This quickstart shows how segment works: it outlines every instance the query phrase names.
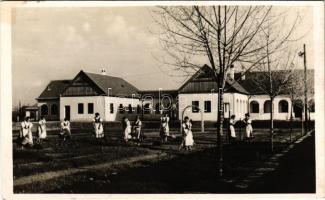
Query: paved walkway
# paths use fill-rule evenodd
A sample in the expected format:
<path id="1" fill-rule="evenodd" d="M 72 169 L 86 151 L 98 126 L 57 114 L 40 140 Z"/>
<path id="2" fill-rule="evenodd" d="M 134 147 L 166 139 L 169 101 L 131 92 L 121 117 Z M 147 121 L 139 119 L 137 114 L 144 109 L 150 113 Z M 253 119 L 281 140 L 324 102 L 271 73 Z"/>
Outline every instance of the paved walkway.
<path id="1" fill-rule="evenodd" d="M 253 188 L 248 192 L 257 193 L 315 193 L 315 136 L 310 136 L 297 145 L 284 156 L 279 160 L 279 166 L 277 170 L 267 175 L 260 180 L 256 187 Z"/>

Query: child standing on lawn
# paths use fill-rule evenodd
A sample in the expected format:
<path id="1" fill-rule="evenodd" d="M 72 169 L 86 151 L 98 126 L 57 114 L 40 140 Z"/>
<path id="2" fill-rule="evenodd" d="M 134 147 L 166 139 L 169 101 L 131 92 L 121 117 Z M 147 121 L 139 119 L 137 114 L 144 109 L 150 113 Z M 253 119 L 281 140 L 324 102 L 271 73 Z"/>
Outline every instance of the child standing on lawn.
<path id="1" fill-rule="evenodd" d="M 161 117 L 161 124 L 160 131 L 160 135 L 162 142 L 167 142 L 167 139 L 169 135 L 169 118 L 167 112 L 165 115 Z"/>
<path id="2" fill-rule="evenodd" d="M 138 116 L 137 115 L 136 120 L 133 125 L 133 132 L 135 136 L 135 140 L 136 138 L 139 142 L 140 140 L 142 123 L 140 119 L 140 116 Z"/>
<path id="3" fill-rule="evenodd" d="M 230 119 L 229 124 L 230 128 L 229 126 L 230 132 L 230 141 L 233 142 L 236 140 L 236 135 L 234 126 L 236 122 L 235 119 L 235 115 L 232 115 Z"/>
<path id="4" fill-rule="evenodd" d="M 250 139 L 252 136 L 253 129 L 252 126 L 252 119 L 251 121 L 249 113 L 246 113 L 245 116 L 244 122 L 246 126 L 245 131 L 246 135 L 245 136 L 246 139 Z"/>
<path id="5" fill-rule="evenodd" d="M 184 121 L 182 125 L 184 134 L 183 139 L 181 146 L 185 145 L 185 149 L 188 150 L 192 150 L 192 147 L 194 143 L 193 135 L 191 130 L 192 126 L 192 124 L 189 119 L 190 118 L 186 116 L 184 119 Z"/>
<path id="6" fill-rule="evenodd" d="M 30 117 L 25 117 L 25 120 L 21 123 L 20 138 L 20 144 L 22 145 L 22 149 L 25 146 L 31 146 L 33 145 L 33 141 L 32 130 L 33 125 L 30 121 Z"/>
<path id="7" fill-rule="evenodd" d="M 67 118 L 64 118 L 64 121 L 61 122 L 61 131 L 59 136 L 64 140 L 62 141 L 71 140 L 70 122 L 69 121 Z"/>
<path id="8" fill-rule="evenodd" d="M 94 133 L 96 138 L 104 138 L 104 132 L 102 120 L 99 113 L 95 113 L 95 116 L 93 120 Z"/>
<path id="9" fill-rule="evenodd" d="M 44 116 L 42 116 L 39 121 L 38 124 L 38 137 L 37 141 L 40 145 L 41 144 L 43 140 L 47 137 L 46 126 L 46 121 Z"/>
<path id="10" fill-rule="evenodd" d="M 129 120 L 127 119 L 129 118 L 124 117 L 122 123 L 123 123 L 124 137 L 124 141 L 127 142 L 128 142 L 129 139 L 131 139 L 131 134 L 130 136 L 131 132 L 131 125 Z"/>

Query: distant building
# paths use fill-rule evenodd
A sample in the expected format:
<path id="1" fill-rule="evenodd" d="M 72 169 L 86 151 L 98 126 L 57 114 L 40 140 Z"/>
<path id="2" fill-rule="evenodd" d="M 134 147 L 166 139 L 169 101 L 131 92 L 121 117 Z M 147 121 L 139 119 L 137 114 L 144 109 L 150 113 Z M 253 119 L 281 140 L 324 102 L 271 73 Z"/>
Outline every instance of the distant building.
<path id="1" fill-rule="evenodd" d="M 38 105 L 39 115 L 45 116 L 49 120 L 61 120 L 66 117 L 72 121 L 90 121 L 94 117 L 94 113 L 99 112 L 104 121 L 116 121 L 125 116 L 133 118 L 137 115 L 141 115 L 148 119 L 158 120 L 162 114 L 167 112 L 172 119 L 180 119 L 184 116 L 188 116 L 195 121 L 200 121 L 202 116 L 205 121 L 216 121 L 218 109 L 218 97 L 217 84 L 213 78 L 212 70 L 209 66 L 205 65 L 181 86 L 174 90 L 163 90 L 159 89 L 150 91 L 140 90 L 120 77 L 107 76 L 105 72 L 98 74 L 81 71 L 71 80 L 63 80 L 51 81 L 45 89 L 37 99 Z M 233 114 L 237 115 L 237 119 L 244 118 L 245 113 L 250 113 L 253 120 L 266 120 L 270 118 L 269 99 L 262 91 L 257 90 L 249 76 L 256 76 L 255 72 L 249 73 L 244 76 L 242 74 L 231 71 L 226 80 L 226 84 L 224 92 L 224 108 L 225 118 L 229 118 Z M 274 119 L 279 120 L 289 120 L 292 102 L 285 92 L 274 99 Z M 303 112 L 302 102 L 294 102 L 293 107 L 294 115 L 295 119 L 300 119 L 304 116 Z M 314 120 L 314 96 L 309 97 L 310 112 L 309 117 Z M 313 77 L 312 69 L 307 75 Z"/>

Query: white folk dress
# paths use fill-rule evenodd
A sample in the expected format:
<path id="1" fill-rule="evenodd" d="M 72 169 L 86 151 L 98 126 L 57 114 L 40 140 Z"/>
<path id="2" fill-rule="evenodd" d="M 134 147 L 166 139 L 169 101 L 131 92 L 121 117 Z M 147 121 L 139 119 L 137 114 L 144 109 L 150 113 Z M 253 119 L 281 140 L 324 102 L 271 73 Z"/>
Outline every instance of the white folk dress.
<path id="1" fill-rule="evenodd" d="M 100 117 L 96 118 L 96 116 L 93 120 L 94 124 L 94 130 L 96 139 L 97 138 L 103 138 L 104 136 L 104 131 L 102 121 Z"/>
<path id="2" fill-rule="evenodd" d="M 231 137 L 236 138 L 235 127 L 234 129 L 235 121 L 234 119 L 230 119 L 230 133 Z"/>
<path id="3" fill-rule="evenodd" d="M 70 128 L 70 122 L 68 121 L 64 121 L 62 122 L 61 123 L 61 135 L 71 135 Z"/>
<path id="4" fill-rule="evenodd" d="M 131 125 L 129 120 L 125 121 L 127 122 L 123 122 L 125 123 L 124 132 L 124 140 L 127 140 L 131 138 L 131 134 L 130 136 L 131 132 Z"/>
<path id="5" fill-rule="evenodd" d="M 41 139 L 45 139 L 47 136 L 46 125 L 46 121 L 45 119 L 41 119 L 40 121 L 39 119 L 38 130 L 38 137 Z"/>
<path id="6" fill-rule="evenodd" d="M 23 145 L 28 144 L 32 145 L 33 143 L 33 138 L 31 128 L 32 130 L 33 124 L 30 122 L 23 121 L 21 124 L 21 137 L 25 139 L 22 140 L 22 143 Z"/>
<path id="7" fill-rule="evenodd" d="M 142 124 L 141 120 L 137 120 L 134 124 L 134 132 L 136 135 L 138 139 L 140 136 Z"/>
<path id="8" fill-rule="evenodd" d="M 165 135 L 165 136 L 169 136 L 169 117 L 161 117 L 161 128 Z"/>
<path id="9" fill-rule="evenodd" d="M 249 138 L 250 138 L 253 131 L 252 125 L 250 124 L 252 124 L 252 120 L 251 119 L 247 119 L 246 121 L 245 119 L 246 127 L 246 137 Z"/>
<path id="10" fill-rule="evenodd" d="M 193 135 L 191 130 L 192 124 L 189 122 L 185 123 L 185 121 L 182 126 L 183 128 L 184 134 L 185 132 L 184 136 L 184 140 L 185 146 L 193 146 L 194 142 Z"/>

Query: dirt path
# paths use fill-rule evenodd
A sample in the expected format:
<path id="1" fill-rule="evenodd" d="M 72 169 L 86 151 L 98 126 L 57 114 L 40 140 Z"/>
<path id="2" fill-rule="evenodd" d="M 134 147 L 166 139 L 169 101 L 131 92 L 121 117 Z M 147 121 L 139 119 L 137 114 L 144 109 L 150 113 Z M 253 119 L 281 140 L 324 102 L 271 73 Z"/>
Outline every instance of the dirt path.
<path id="1" fill-rule="evenodd" d="M 59 177 L 72 175 L 77 173 L 84 172 L 91 170 L 102 169 L 108 169 L 116 165 L 121 165 L 128 164 L 141 161 L 156 159 L 159 159 L 167 156 L 167 154 L 165 153 L 154 153 L 154 154 L 138 156 L 133 157 L 125 159 L 114 161 L 107 163 L 93 165 L 89 165 L 78 168 L 69 169 L 56 171 L 46 172 L 28 176 L 22 177 L 15 180 L 14 181 L 14 187 L 18 186 L 22 186 L 28 184 L 39 182 L 47 181 Z M 173 157 L 175 156 L 171 155 L 169 156 Z"/>

